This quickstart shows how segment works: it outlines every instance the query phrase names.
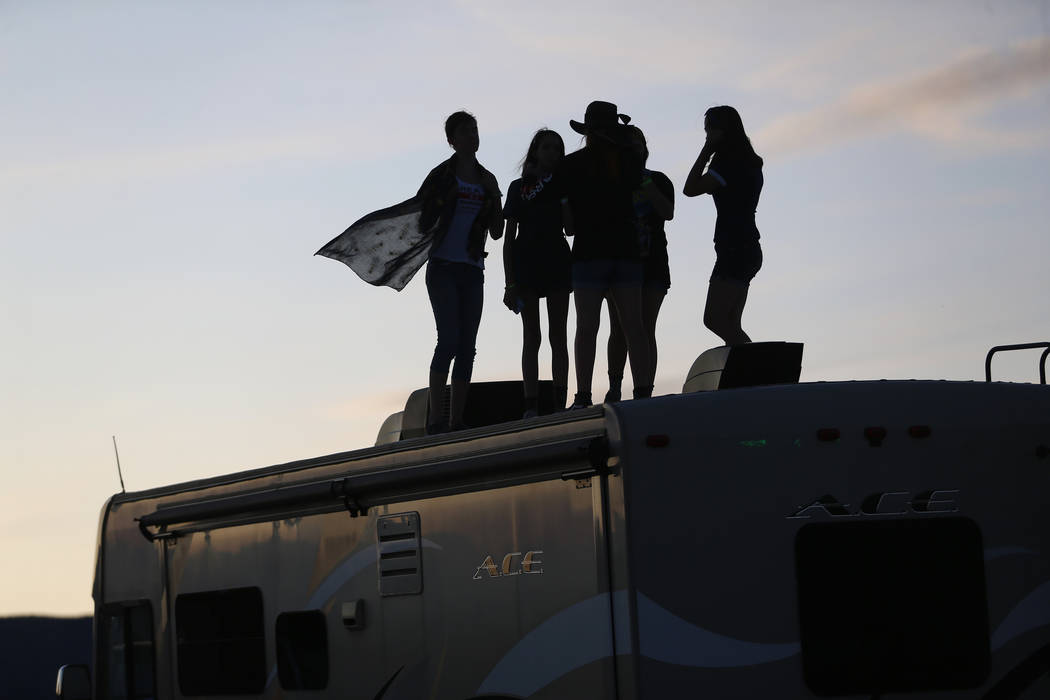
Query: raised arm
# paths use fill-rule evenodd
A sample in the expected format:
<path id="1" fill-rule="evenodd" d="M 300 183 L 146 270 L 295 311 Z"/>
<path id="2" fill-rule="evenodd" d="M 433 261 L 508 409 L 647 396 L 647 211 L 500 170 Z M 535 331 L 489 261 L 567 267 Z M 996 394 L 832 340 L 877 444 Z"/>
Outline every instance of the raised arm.
<path id="1" fill-rule="evenodd" d="M 714 153 L 709 144 L 706 142 L 689 173 L 683 188 L 683 194 L 688 197 L 692 197 L 713 192 L 717 187 L 721 186 L 717 179 L 703 171 Z"/>

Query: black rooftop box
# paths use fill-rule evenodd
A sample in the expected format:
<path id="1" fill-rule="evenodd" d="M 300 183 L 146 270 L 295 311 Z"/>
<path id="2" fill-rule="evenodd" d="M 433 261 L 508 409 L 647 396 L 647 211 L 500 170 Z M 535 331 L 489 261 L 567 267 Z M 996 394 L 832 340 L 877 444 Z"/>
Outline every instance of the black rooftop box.
<path id="1" fill-rule="evenodd" d="M 682 392 L 686 393 L 773 384 L 790 384 L 798 382 L 800 375 L 803 343 L 778 342 L 751 343 L 734 346 L 721 346 L 707 350 L 696 359 L 689 370 Z"/>

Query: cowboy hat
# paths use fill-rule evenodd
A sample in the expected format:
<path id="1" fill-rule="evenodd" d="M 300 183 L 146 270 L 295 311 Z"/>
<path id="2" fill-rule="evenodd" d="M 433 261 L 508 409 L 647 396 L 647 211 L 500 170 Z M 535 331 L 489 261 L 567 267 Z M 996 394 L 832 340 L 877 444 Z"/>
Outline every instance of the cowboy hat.
<path id="1" fill-rule="evenodd" d="M 583 123 L 573 120 L 569 121 L 571 128 L 578 133 L 586 135 L 591 130 L 610 129 L 621 125 L 618 119 L 625 125 L 630 122 L 630 116 L 623 114 L 618 114 L 616 105 L 612 103 L 603 101 L 593 101 L 587 106 Z"/>

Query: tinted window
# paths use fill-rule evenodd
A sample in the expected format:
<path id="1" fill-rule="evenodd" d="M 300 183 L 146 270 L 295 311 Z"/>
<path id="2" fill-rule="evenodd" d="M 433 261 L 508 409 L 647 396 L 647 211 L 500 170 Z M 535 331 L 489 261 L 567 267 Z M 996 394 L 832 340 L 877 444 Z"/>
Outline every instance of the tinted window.
<path id="1" fill-rule="evenodd" d="M 262 594 L 259 588 L 241 588 L 183 595 L 177 596 L 175 616 L 178 651 L 178 670 L 180 689 L 184 695 L 239 694 L 257 694 L 265 688 L 266 670 Z"/>
<path id="2" fill-rule="evenodd" d="M 99 683 L 104 693 L 113 700 L 147 700 L 155 696 L 155 681 L 153 627 L 152 609 L 149 601 L 107 605 L 102 608 L 100 624 L 102 654 Z"/>
<path id="3" fill-rule="evenodd" d="M 810 524 L 800 529 L 795 541 L 802 657 L 806 682 L 817 695 L 868 694 L 970 688 L 980 685 L 989 674 L 989 646 L 982 538 L 975 522 L 964 518 L 928 518 Z"/>
<path id="4" fill-rule="evenodd" d="M 326 623 L 324 614 L 320 611 L 286 612 L 278 616 L 276 623 L 276 645 L 279 679 L 282 687 L 286 689 L 300 689 L 313 690 L 326 688 L 328 680 L 328 664 Z"/>

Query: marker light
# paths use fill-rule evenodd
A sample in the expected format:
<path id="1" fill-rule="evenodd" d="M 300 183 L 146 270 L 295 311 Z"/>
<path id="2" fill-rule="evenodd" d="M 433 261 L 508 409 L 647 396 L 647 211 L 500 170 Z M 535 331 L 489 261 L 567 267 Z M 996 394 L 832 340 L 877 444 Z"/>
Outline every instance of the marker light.
<path id="1" fill-rule="evenodd" d="M 655 448 L 659 448 L 666 447 L 669 443 L 669 436 L 665 434 L 651 434 L 646 437 L 645 442 L 648 447 Z"/>
<path id="2" fill-rule="evenodd" d="M 876 426 L 864 428 L 864 435 L 871 445 L 871 446 L 878 447 L 887 436 L 887 431 L 884 427 Z"/>
<path id="3" fill-rule="evenodd" d="M 823 428 L 817 430 L 817 438 L 819 441 L 832 442 L 839 440 L 840 436 L 840 431 L 836 428 Z"/>

